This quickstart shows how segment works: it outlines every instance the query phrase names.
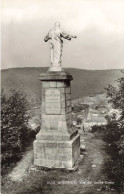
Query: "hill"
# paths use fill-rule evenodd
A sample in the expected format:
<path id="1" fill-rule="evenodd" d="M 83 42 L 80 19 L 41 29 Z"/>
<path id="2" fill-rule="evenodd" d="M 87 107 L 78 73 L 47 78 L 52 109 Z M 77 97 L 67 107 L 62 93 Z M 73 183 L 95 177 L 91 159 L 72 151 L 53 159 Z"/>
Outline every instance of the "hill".
<path id="1" fill-rule="evenodd" d="M 119 70 L 87 70 L 72 68 L 66 68 L 65 71 L 70 73 L 73 77 L 73 81 L 71 82 L 72 86 L 72 99 L 82 98 L 82 97 L 86 96 L 90 96 L 99 94 L 104 93 L 104 88 L 110 83 L 115 85 L 116 84 L 115 80 L 116 80 L 123 75 L 122 74 Z M 48 68 L 41 67 L 41 68 L 33 67 L 35 68 L 19 68 L 5 69 L 1 71 L 1 85 L 4 90 L 8 95 L 11 88 L 21 89 L 27 95 L 28 101 L 33 102 L 37 102 L 41 100 L 41 83 L 38 78 L 41 73 L 46 72 Z"/>

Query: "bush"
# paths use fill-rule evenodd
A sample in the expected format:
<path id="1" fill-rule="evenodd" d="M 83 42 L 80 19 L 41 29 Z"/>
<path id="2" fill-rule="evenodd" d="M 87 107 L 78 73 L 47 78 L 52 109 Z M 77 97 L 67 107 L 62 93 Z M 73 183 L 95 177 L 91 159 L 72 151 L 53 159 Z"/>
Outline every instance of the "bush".
<path id="1" fill-rule="evenodd" d="M 123 186 L 123 180 L 124 172 L 123 174 L 124 165 L 123 160 L 119 158 L 116 158 L 116 160 L 113 160 L 111 159 L 105 163 L 105 168 L 104 170 L 107 175 L 109 179 L 110 180 L 114 182 L 114 184 L 110 187 L 112 187 L 117 190 L 120 194 L 121 193 Z"/>
<path id="2" fill-rule="evenodd" d="M 106 88 L 107 94 L 107 95 L 109 98 L 109 103 L 111 103 L 113 107 L 114 108 L 119 110 L 121 114 L 119 118 L 117 119 L 116 115 L 114 114 L 111 116 L 106 116 L 107 123 L 104 127 L 102 126 L 93 126 L 91 132 L 99 134 L 103 139 L 106 144 L 106 152 L 107 152 L 109 156 L 109 160 L 105 163 L 105 167 L 104 168 L 105 172 L 110 180 L 114 182 L 114 185 L 112 185 L 116 191 L 120 193 L 123 189 L 124 165 L 124 77 L 123 77 L 119 79 L 118 80 L 118 87 L 116 88 L 111 85 L 110 85 Z"/>
<path id="3" fill-rule="evenodd" d="M 91 128 L 91 132 L 93 133 L 97 133 L 96 132 L 100 134 L 102 134 L 104 132 L 105 128 L 105 126 L 103 125 L 97 126 L 99 125 L 93 125 Z"/>
<path id="4" fill-rule="evenodd" d="M 40 130 L 40 126 L 39 126 L 34 130 L 35 129 L 31 129 L 29 133 L 29 137 L 34 139 L 36 136 L 36 135 Z"/>
<path id="5" fill-rule="evenodd" d="M 29 134 L 28 121 L 29 117 L 27 113 L 27 105 L 26 99 L 22 92 L 21 91 L 11 90 L 11 94 L 9 98 L 6 97 L 3 90 L 2 89 L 1 100 L 1 142 L 2 142 L 1 146 L 2 158 L 2 162 L 1 160 L 2 165 L 6 165 L 6 163 L 10 164 L 11 163 L 17 159 L 20 152 L 24 151 L 26 145 L 27 145 L 29 138 Z"/>

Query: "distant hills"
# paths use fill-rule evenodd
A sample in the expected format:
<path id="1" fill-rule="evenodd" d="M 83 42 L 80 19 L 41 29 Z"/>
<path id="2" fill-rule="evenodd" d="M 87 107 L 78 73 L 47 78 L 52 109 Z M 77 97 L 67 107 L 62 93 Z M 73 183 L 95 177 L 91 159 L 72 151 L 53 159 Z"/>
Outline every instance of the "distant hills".
<path id="1" fill-rule="evenodd" d="M 65 68 L 65 71 L 73 75 L 73 81 L 71 82 L 72 86 L 72 99 L 76 99 L 81 98 L 85 96 L 95 96 L 93 95 L 101 94 L 105 92 L 104 89 L 108 84 L 111 84 L 116 85 L 117 84 L 115 80 L 122 76 L 121 70 L 87 70 L 72 68 Z M 31 102 L 37 102 L 41 100 L 41 81 L 38 80 L 40 74 L 47 71 L 49 69 L 44 67 L 38 68 L 39 67 L 34 68 L 30 67 L 32 68 L 18 68 L 6 69 L 1 71 L 1 85 L 4 89 L 7 94 L 9 94 L 11 88 L 21 89 L 27 96 L 28 101 Z"/>

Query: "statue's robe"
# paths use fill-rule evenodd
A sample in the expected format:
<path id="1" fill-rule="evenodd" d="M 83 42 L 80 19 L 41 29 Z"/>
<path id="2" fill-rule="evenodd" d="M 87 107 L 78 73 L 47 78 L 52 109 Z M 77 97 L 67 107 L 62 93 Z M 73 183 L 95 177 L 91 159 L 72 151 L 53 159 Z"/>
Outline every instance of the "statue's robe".
<path id="1" fill-rule="evenodd" d="M 68 40 L 72 40 L 71 39 L 72 36 L 65 32 L 61 29 L 60 28 L 56 29 L 52 28 L 54 29 L 50 30 L 44 39 L 46 41 L 50 40 L 48 41 L 50 42 L 51 56 L 51 65 L 56 67 L 61 66 L 61 60 L 62 54 L 63 42 L 62 38 L 64 38 Z"/>

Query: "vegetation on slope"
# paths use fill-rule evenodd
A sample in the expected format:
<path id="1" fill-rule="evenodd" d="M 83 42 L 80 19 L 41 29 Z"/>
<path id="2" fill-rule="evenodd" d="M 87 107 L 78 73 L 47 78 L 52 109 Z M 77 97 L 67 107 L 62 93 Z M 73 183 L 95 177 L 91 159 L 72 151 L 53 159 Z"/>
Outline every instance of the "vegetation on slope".
<path id="1" fill-rule="evenodd" d="M 124 171 L 123 172 L 124 166 L 124 77 L 118 79 L 118 86 L 117 88 L 110 85 L 106 88 L 107 94 L 109 98 L 109 103 L 111 103 L 113 107 L 113 108 L 118 109 L 121 113 L 120 112 L 120 116 L 117 120 L 116 114 L 111 115 L 113 116 L 108 116 L 106 117 L 107 121 L 107 125 L 101 126 L 93 126 L 92 131 L 93 132 L 97 132 L 97 135 L 99 132 L 106 145 L 106 152 L 107 152 L 109 156 L 109 160 L 105 163 L 105 169 L 104 169 L 109 179 L 114 182 L 114 185 L 111 187 L 113 187 L 117 190 L 116 191 L 120 193 L 123 189 L 124 185 L 123 183 Z"/>
<path id="2" fill-rule="evenodd" d="M 20 158 L 20 153 L 22 153 L 25 149 L 30 138 L 30 133 L 31 129 L 28 126 L 29 115 L 27 113 L 27 107 L 28 109 L 27 103 L 25 97 L 22 92 L 14 90 L 11 90 L 11 94 L 9 98 L 6 98 L 6 96 L 4 93 L 4 91 L 2 91 L 1 100 L 1 146 L 2 158 L 1 163 L 2 167 L 2 171 L 3 173 L 5 168 L 6 168 L 15 162 L 17 162 Z"/>
<path id="3" fill-rule="evenodd" d="M 120 70 L 93 70 L 95 71 L 89 70 L 84 70 L 80 69 L 68 68 L 69 69 L 65 69 L 65 71 L 70 73 L 73 77 L 73 81 L 71 82 L 72 86 L 72 99 L 78 99 L 83 97 L 86 96 L 94 95 L 104 93 L 104 87 L 108 84 L 116 84 L 115 80 L 119 78 L 121 75 Z M 46 72 L 48 68 L 12 68 L 14 69 L 10 69 L 2 70 L 1 74 L 2 78 L 2 87 L 4 88 L 6 93 L 9 94 L 9 89 L 11 88 L 15 88 L 16 90 L 20 88 L 27 96 L 27 100 L 32 103 L 41 100 L 41 83 L 38 78 L 40 73 Z"/>

